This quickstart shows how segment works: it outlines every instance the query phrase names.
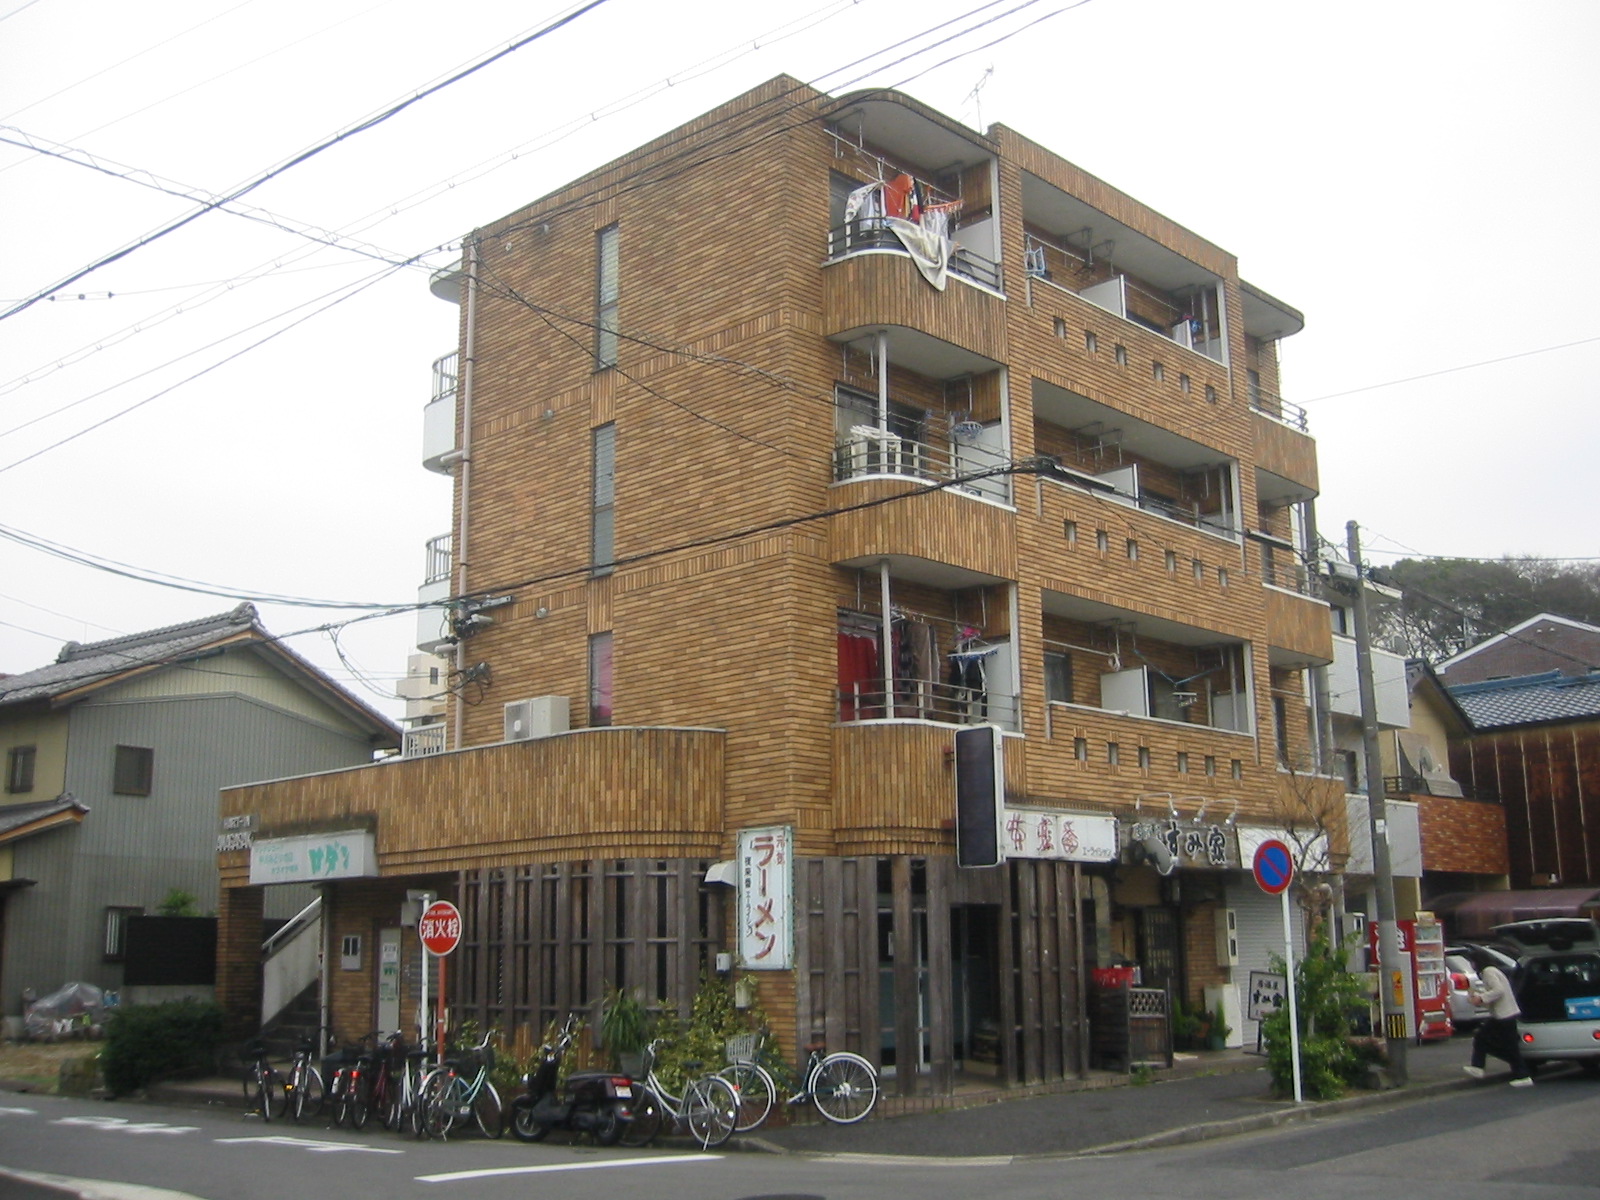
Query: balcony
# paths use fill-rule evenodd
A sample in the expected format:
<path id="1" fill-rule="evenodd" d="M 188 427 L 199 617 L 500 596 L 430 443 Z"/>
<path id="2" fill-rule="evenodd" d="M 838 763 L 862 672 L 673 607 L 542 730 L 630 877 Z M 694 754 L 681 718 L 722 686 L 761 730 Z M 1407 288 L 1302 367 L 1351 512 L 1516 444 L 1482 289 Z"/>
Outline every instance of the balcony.
<path id="1" fill-rule="evenodd" d="M 851 426 L 834 451 L 834 476 L 836 483 L 883 476 L 914 479 L 926 483 L 945 483 L 952 494 L 978 497 L 1001 504 L 1011 503 L 1011 478 L 1009 474 L 985 474 L 1010 467 L 1010 460 L 1003 446 L 995 444 L 1001 434 L 999 425 L 986 428 L 973 423 L 970 432 L 957 431 L 951 440 L 937 443 L 904 436 L 870 425 Z"/>
<path id="2" fill-rule="evenodd" d="M 1018 698 L 1013 694 L 985 686 L 966 686 L 919 678 L 896 678 L 888 681 L 880 679 L 852 684 L 838 692 L 838 719 L 841 724 L 889 719 L 921 720 L 960 725 L 992 723 L 1013 731 L 1018 727 Z"/>
<path id="3" fill-rule="evenodd" d="M 453 536 L 449 533 L 430 538 L 425 547 L 426 571 L 424 582 L 418 589 L 418 604 L 426 607 L 419 607 L 416 646 L 426 653 L 434 653 L 454 642 L 447 617 L 447 608 L 441 603 L 450 597 L 452 590 L 451 582 L 453 549 Z"/>
<path id="4" fill-rule="evenodd" d="M 433 384 L 431 397 L 424 410 L 423 441 L 423 465 L 427 470 L 446 475 L 451 474 L 457 456 L 456 419 L 456 400 L 458 376 L 458 353 L 452 352 L 436 360 L 433 365 Z"/>
<path id="5" fill-rule="evenodd" d="M 443 753 L 447 749 L 446 727 L 442 724 L 431 724 L 403 730 L 401 753 L 403 758 L 412 758 Z"/>
<path id="6" fill-rule="evenodd" d="M 1003 292 L 1003 282 L 1000 267 L 996 262 L 944 236 L 941 246 L 938 237 L 919 239 L 915 231 L 921 228 L 907 221 L 888 218 L 867 218 L 839 225 L 829 231 L 826 261 L 833 262 L 858 254 L 881 253 L 931 260 L 933 269 L 947 271 L 949 275 L 998 293 Z M 922 254 L 917 247 L 918 240 L 933 242 L 933 254 Z"/>
<path id="7" fill-rule="evenodd" d="M 1371 655 L 1378 725 L 1387 728 L 1408 728 L 1410 723 L 1409 690 L 1407 685 L 1404 656 L 1374 648 Z M 1361 707 L 1354 638 L 1334 634 L 1332 638 L 1334 654 L 1328 677 L 1331 710 L 1336 714 L 1360 718 Z"/>
<path id="8" fill-rule="evenodd" d="M 1249 389 L 1249 407 L 1253 411 L 1303 433 L 1309 433 L 1307 413 L 1305 409 L 1261 388 L 1253 383 Z"/>

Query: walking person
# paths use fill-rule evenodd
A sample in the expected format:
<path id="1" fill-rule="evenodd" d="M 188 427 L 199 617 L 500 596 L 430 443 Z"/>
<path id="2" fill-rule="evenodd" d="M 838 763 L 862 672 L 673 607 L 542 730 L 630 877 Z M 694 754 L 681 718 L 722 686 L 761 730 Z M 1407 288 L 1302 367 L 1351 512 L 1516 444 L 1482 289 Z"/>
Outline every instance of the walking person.
<path id="1" fill-rule="evenodd" d="M 1482 987 L 1471 992 L 1471 1000 L 1474 1005 L 1488 1008 L 1488 1016 L 1479 1025 L 1474 1034 L 1470 1064 L 1462 1069 L 1477 1080 L 1484 1077 L 1484 1065 L 1488 1054 L 1504 1059 L 1511 1067 L 1513 1077 L 1509 1084 L 1514 1087 L 1531 1087 L 1533 1081 L 1523 1061 L 1517 1020 L 1520 1009 L 1509 980 L 1498 966 L 1488 965 L 1481 972 Z"/>

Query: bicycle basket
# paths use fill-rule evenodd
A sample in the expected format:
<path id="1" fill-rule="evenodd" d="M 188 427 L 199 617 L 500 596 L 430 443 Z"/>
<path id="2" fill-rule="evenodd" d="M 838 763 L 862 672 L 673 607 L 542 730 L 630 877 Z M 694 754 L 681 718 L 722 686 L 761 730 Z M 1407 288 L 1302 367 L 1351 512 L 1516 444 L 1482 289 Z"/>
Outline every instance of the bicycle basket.
<path id="1" fill-rule="evenodd" d="M 463 1070 L 470 1073 L 474 1073 L 480 1069 L 492 1070 L 495 1060 L 495 1056 L 492 1047 L 487 1047 L 480 1048 L 472 1048 L 462 1052 L 459 1059 Z"/>
<path id="2" fill-rule="evenodd" d="M 760 1036 L 758 1032 L 750 1032 L 729 1037 L 725 1041 L 725 1057 L 728 1062 L 751 1062 L 755 1060 L 760 1043 Z"/>

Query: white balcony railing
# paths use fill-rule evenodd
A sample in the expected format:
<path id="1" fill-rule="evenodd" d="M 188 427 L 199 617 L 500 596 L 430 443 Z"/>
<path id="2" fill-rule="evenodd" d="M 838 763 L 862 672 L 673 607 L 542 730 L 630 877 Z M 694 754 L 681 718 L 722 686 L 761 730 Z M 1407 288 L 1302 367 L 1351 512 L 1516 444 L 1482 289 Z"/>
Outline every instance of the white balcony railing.
<path id="1" fill-rule="evenodd" d="M 953 441 L 943 446 L 902 436 L 871 426 L 854 426 L 834 450 L 834 472 L 836 481 L 885 476 L 908 477 L 929 483 L 949 482 L 949 491 L 1009 504 L 1011 496 L 1010 475 L 984 474 L 1009 465 L 1009 457 L 989 447 Z"/>
<path id="2" fill-rule="evenodd" d="M 1007 729 L 1017 729 L 1017 699 L 1014 695 L 985 688 L 977 688 L 924 679 L 895 679 L 891 681 L 892 699 L 885 705 L 885 685 L 881 678 L 840 688 L 838 699 L 840 723 L 890 719 L 917 719 L 958 724 L 993 723 Z"/>
<path id="3" fill-rule="evenodd" d="M 449 475 L 454 461 L 456 446 L 456 400 L 458 376 L 458 354 L 453 352 L 436 360 L 433 365 L 433 383 L 430 398 L 424 410 L 423 435 L 423 465 L 427 470 Z"/>
<path id="4" fill-rule="evenodd" d="M 446 727 L 442 724 L 433 724 L 404 730 L 402 736 L 402 757 L 409 758 L 440 754 L 446 750 Z"/>

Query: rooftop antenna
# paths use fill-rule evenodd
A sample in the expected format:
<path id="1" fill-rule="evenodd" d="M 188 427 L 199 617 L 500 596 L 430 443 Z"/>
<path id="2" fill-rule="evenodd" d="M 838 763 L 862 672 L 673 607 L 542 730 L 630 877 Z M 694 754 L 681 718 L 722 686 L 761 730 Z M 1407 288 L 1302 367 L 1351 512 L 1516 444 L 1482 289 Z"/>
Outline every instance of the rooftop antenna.
<path id="1" fill-rule="evenodd" d="M 976 127 L 979 132 L 983 131 L 984 127 L 981 114 L 981 98 L 979 94 L 994 72 L 994 68 L 991 64 L 984 72 L 966 98 L 973 101 L 975 108 Z"/>

